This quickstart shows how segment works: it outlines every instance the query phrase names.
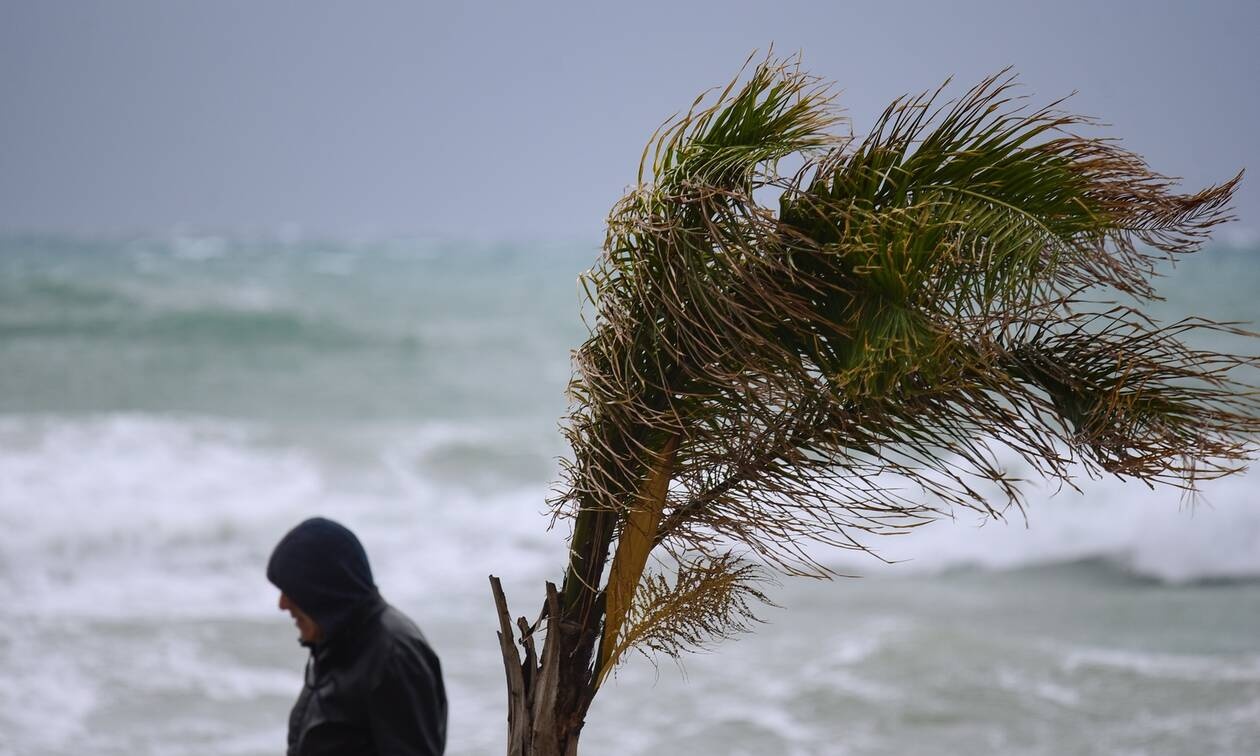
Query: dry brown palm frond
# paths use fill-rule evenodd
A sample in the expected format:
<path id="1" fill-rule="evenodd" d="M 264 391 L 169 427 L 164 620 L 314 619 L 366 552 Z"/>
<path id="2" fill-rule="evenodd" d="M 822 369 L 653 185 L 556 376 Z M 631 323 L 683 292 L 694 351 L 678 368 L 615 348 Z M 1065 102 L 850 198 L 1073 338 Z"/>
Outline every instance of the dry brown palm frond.
<path id="1" fill-rule="evenodd" d="M 754 604 L 775 606 L 762 589 L 768 578 L 754 565 L 743 562 L 729 552 L 706 559 L 680 563 L 673 571 L 673 580 L 663 573 L 648 574 L 644 579 L 626 616 L 624 629 L 601 669 L 605 677 L 625 652 L 633 648 L 649 656 L 659 654 L 678 659 L 684 652 L 699 649 L 717 640 L 751 630 L 754 623 Z"/>

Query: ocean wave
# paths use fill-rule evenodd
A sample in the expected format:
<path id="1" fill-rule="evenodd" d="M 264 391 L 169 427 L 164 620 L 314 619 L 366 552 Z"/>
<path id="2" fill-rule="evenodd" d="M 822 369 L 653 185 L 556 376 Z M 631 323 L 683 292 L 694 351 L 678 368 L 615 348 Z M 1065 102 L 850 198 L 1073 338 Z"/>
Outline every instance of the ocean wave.
<path id="1" fill-rule="evenodd" d="M 128 306 L 134 304 L 133 300 L 112 286 L 88 283 L 83 281 L 41 277 L 36 277 L 29 280 L 10 283 L 5 292 L 5 310 L 16 311 L 21 307 L 42 306 L 52 309 L 93 309 L 111 306 Z"/>
<path id="2" fill-rule="evenodd" d="M 5 664 L 5 684 L 0 687 L 0 727 L 8 743 L 21 743 L 32 752 L 53 753 L 71 752 L 93 735 L 84 720 L 98 706 L 102 696 L 89 671 L 81 661 L 69 653 L 45 654 L 44 639 L 22 627 L 9 626 L 1 637 L 4 642 L 0 648 Z M 0 753 L 16 753 L 3 750 L 7 747 L 0 743 Z"/>
<path id="3" fill-rule="evenodd" d="M 149 342 L 172 347 L 202 346 L 226 350 L 261 346 L 305 348 L 315 350 L 342 350 L 380 346 L 389 343 L 335 323 L 310 318 L 294 312 L 245 312 L 229 310 L 204 310 L 135 317 L 68 317 L 0 323 L 0 340 L 32 339 L 79 341 Z M 394 344 L 415 348 L 414 339 Z"/>
<path id="4" fill-rule="evenodd" d="M 1065 651 L 1060 665 L 1065 672 L 1076 673 L 1085 670 L 1136 676 L 1158 680 L 1174 680 L 1192 682 L 1223 682 L 1260 683 L 1260 656 L 1240 657 L 1233 655 L 1178 654 L 1146 652 L 1111 648 L 1077 648 Z"/>
<path id="5" fill-rule="evenodd" d="M 329 312 L 305 311 L 286 301 L 288 297 L 259 284 L 231 287 L 205 285 L 175 287 L 174 292 L 160 281 L 143 284 L 132 281 L 86 281 L 68 278 L 35 277 L 27 281 L 8 282 L 0 312 L 0 342 L 36 338 L 46 341 L 100 340 L 146 342 L 176 346 L 192 344 L 222 348 L 268 345 L 287 345 L 329 350 L 368 346 L 382 342 L 378 335 L 337 320 Z"/>
<path id="6" fill-rule="evenodd" d="M 558 533 L 549 533 L 541 510 L 547 490 L 540 484 L 476 491 L 436 480 L 398 454 L 396 442 L 406 431 L 368 432 L 340 443 L 354 447 L 348 460 L 329 445 L 278 434 L 264 425 L 211 418 L 110 415 L 80 418 L 0 416 L 0 590 L 7 596 L 0 617 L 79 616 L 114 617 L 258 617 L 273 612 L 275 597 L 262 575 L 266 557 L 281 535 L 300 520 L 318 514 L 344 521 L 360 534 L 377 561 L 378 582 L 400 600 L 416 602 L 480 585 L 491 571 L 536 577 L 565 553 Z M 448 435 L 449 427 L 430 434 L 415 430 L 419 437 Z"/>
<path id="7" fill-rule="evenodd" d="M 1151 489 L 1136 481 L 1079 480 L 1080 491 L 1057 491 L 1044 481 L 1027 486 L 1026 521 L 1016 513 L 1001 522 L 969 512 L 957 513 L 957 519 L 936 521 L 900 536 L 865 540 L 868 546 L 891 565 L 881 565 L 870 558 L 837 560 L 839 566 L 866 572 L 938 573 L 958 568 L 1003 571 L 1095 561 L 1125 574 L 1172 584 L 1260 579 L 1260 470 L 1203 483 L 1197 502 L 1185 500 L 1182 491 L 1167 486 Z"/>

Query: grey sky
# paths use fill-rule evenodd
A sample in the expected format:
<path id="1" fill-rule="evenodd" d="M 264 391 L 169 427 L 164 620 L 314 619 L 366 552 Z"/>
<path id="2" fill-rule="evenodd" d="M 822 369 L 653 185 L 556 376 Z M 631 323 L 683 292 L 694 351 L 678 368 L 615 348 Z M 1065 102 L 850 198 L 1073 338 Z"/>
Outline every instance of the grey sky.
<path id="1" fill-rule="evenodd" d="M 1099 117 L 1160 172 L 1183 176 L 1191 189 L 1251 168 L 1237 201 L 1241 229 L 1260 227 L 1260 51 L 1260 2 L 816 2 L 448 2 L 245 2 L 0 0 L 0 229 L 119 233 L 173 228 L 256 233 L 292 224 L 313 233 L 595 237 L 609 207 L 632 180 L 642 146 L 656 125 L 704 89 L 727 81 L 753 49 L 802 50 L 807 70 L 836 81 L 859 134 L 891 97 L 932 87 L 952 73 L 961 86 L 1011 64 L 1039 102 L 1079 90 L 1071 108 Z"/>

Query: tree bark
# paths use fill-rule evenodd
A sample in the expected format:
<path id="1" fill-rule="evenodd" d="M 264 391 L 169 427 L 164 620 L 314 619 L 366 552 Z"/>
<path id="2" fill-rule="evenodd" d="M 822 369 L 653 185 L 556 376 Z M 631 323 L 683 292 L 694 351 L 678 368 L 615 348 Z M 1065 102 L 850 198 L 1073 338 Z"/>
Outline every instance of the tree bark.
<path id="1" fill-rule="evenodd" d="M 559 594 L 554 584 L 547 583 L 547 601 L 539 620 L 531 626 L 524 616 L 516 619 L 517 637 L 499 578 L 491 576 L 490 581 L 500 625 L 498 634 L 508 686 L 508 756 L 575 756 L 585 715 L 594 694 L 590 662 L 595 633 L 563 618 Z M 546 631 L 541 654 L 536 653 L 535 635 L 546 620 Z M 522 658 L 518 645 L 525 651 Z"/>

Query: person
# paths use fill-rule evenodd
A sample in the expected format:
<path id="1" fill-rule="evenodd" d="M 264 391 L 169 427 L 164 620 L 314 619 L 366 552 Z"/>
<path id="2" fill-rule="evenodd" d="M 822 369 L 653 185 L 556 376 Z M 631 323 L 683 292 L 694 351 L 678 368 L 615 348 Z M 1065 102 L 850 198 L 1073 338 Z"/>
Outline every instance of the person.
<path id="1" fill-rule="evenodd" d="M 303 688 L 289 718 L 288 755 L 311 756 L 326 754 L 362 754 L 439 756 L 445 749 L 447 704 L 439 660 L 414 622 L 382 599 L 373 579 L 367 556 L 358 538 L 344 526 L 322 517 L 302 521 L 278 542 L 267 565 L 266 576 L 280 591 L 279 608 L 294 617 L 300 644 L 310 649 Z"/>

